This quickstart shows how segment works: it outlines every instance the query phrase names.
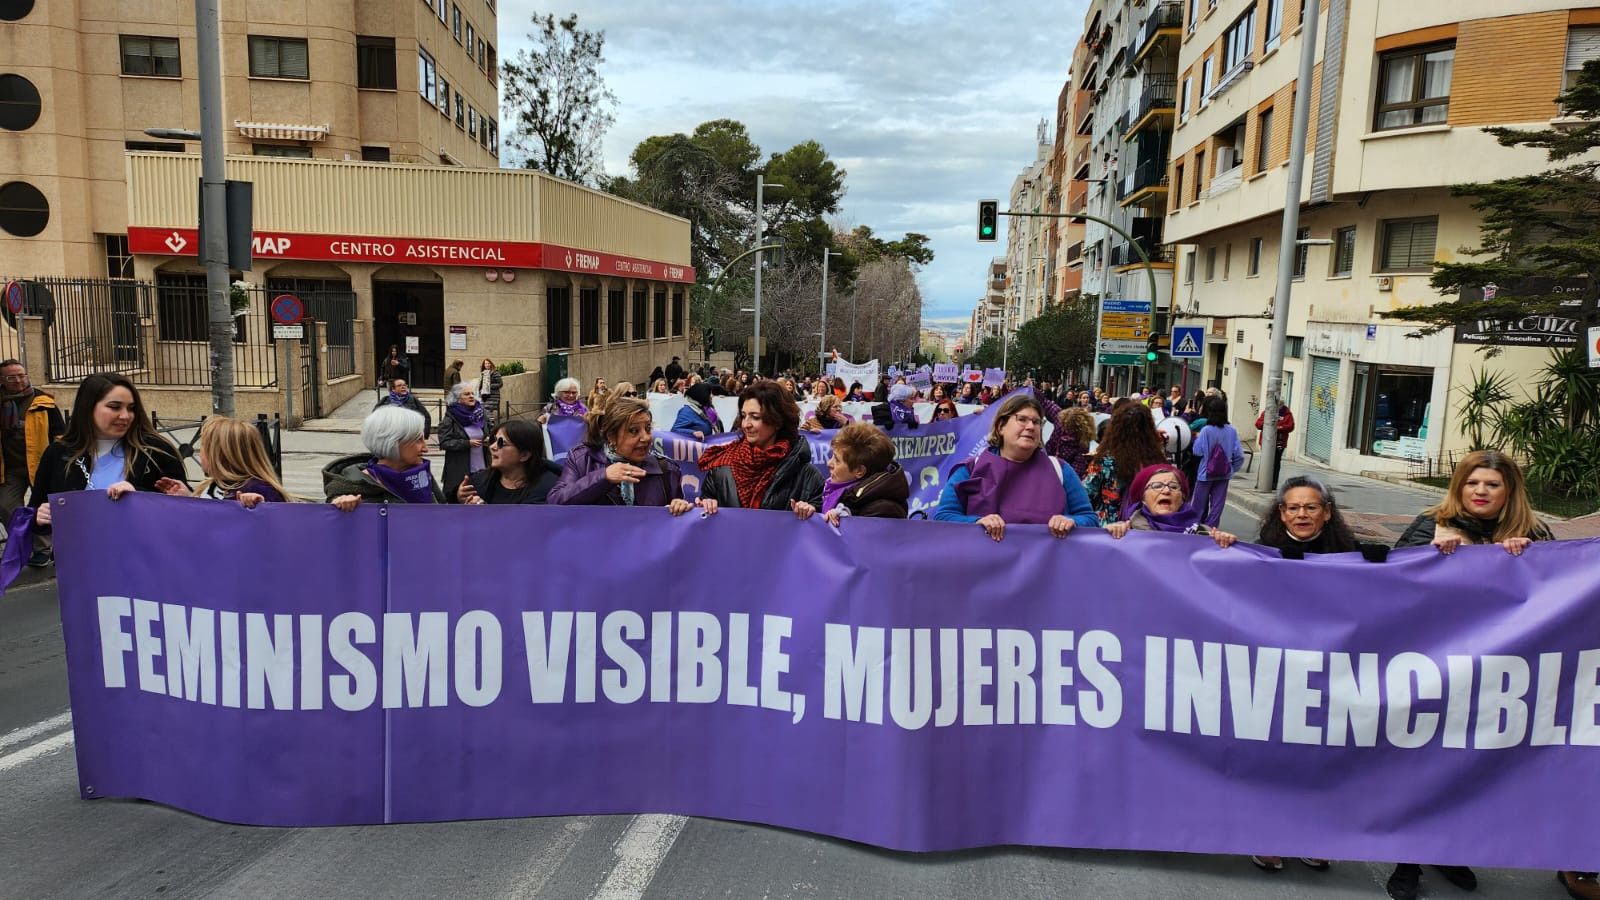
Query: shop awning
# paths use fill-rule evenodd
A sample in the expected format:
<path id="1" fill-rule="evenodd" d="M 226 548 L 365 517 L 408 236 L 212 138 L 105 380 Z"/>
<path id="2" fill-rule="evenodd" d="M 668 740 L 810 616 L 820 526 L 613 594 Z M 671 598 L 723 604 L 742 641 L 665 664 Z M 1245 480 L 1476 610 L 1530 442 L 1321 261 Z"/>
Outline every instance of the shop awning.
<path id="1" fill-rule="evenodd" d="M 325 140 L 331 128 L 328 124 L 318 125 L 303 125 L 280 123 L 245 122 L 236 120 L 234 124 L 238 131 L 247 137 L 269 139 L 309 141 L 313 142 Z"/>

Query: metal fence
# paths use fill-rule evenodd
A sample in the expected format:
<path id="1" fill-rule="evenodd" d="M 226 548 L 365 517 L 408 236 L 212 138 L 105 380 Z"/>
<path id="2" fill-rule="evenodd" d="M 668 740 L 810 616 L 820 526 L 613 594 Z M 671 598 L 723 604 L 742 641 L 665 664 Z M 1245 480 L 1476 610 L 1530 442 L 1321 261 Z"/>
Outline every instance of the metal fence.
<path id="1" fill-rule="evenodd" d="M 136 373 L 148 367 L 141 323 L 148 315 L 153 301 L 153 286 L 148 283 L 119 279 L 12 278 L 0 276 L 0 282 L 18 281 L 23 287 L 23 315 L 38 318 L 24 323 L 24 327 L 42 327 L 45 359 L 24 359 L 39 381 L 79 381 L 94 373 Z M 26 358 L 16 319 L 7 309 L 4 313 L 4 326 L 0 328 L 0 355 L 9 358 Z M 39 336 L 29 335 L 26 342 L 31 343 Z"/>

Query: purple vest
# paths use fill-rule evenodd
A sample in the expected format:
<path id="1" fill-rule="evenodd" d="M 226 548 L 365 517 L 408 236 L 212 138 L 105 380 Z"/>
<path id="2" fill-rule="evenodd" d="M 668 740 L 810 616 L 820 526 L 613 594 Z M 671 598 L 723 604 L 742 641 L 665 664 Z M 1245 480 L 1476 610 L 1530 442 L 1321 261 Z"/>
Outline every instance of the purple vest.
<path id="1" fill-rule="evenodd" d="M 1026 462 L 1018 463 L 1007 460 L 996 451 L 984 451 L 970 466 L 971 477 L 955 486 L 967 515 L 982 516 L 995 513 L 1010 524 L 1046 524 L 1052 516 L 1061 515 L 1068 499 L 1060 475 L 1047 454 L 1037 450 Z"/>

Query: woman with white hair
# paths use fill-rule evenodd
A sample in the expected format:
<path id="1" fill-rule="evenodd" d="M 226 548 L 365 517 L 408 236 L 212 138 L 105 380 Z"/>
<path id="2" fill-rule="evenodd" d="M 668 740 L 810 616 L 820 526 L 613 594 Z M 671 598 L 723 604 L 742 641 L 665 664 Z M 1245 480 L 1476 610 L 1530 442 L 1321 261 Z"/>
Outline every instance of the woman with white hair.
<path id="1" fill-rule="evenodd" d="M 887 391 L 887 402 L 879 404 L 872 409 L 873 422 L 880 427 L 886 429 L 902 426 L 913 429 L 919 426 L 915 408 L 916 390 L 906 384 L 897 384 Z"/>
<path id="2" fill-rule="evenodd" d="M 445 414 L 441 418 L 438 430 L 439 447 L 446 453 L 442 486 L 448 496 L 454 495 L 469 475 L 487 467 L 484 445 L 488 430 L 486 409 L 477 396 L 476 387 L 473 383 L 465 382 L 456 385 L 449 391 Z"/>
<path id="3" fill-rule="evenodd" d="M 552 400 L 545 407 L 539 420 L 540 424 L 547 424 L 550 416 L 567 416 L 584 417 L 589 412 L 588 408 L 579 397 L 580 385 L 576 378 L 566 377 L 556 383 Z"/>
<path id="4" fill-rule="evenodd" d="M 427 442 L 425 421 L 421 415 L 404 407 L 384 405 L 370 413 L 361 427 L 361 437 L 367 452 L 341 458 L 324 467 L 323 474 L 326 501 L 343 511 L 352 511 L 363 501 L 383 503 L 445 503 L 445 498 L 424 457 Z"/>

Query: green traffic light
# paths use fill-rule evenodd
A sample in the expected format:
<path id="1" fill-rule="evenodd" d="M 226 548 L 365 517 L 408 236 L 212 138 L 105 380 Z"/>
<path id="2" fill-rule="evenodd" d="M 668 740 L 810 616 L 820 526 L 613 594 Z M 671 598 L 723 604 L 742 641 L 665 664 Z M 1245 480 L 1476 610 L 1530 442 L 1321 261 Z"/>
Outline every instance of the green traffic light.
<path id="1" fill-rule="evenodd" d="M 989 226 L 984 226 L 982 230 L 984 235 L 990 235 L 994 233 L 993 227 Z"/>
<path id="2" fill-rule="evenodd" d="M 1159 356 L 1157 352 L 1153 351 L 1147 351 L 1146 356 L 1147 362 L 1154 362 L 1158 361 Z"/>

